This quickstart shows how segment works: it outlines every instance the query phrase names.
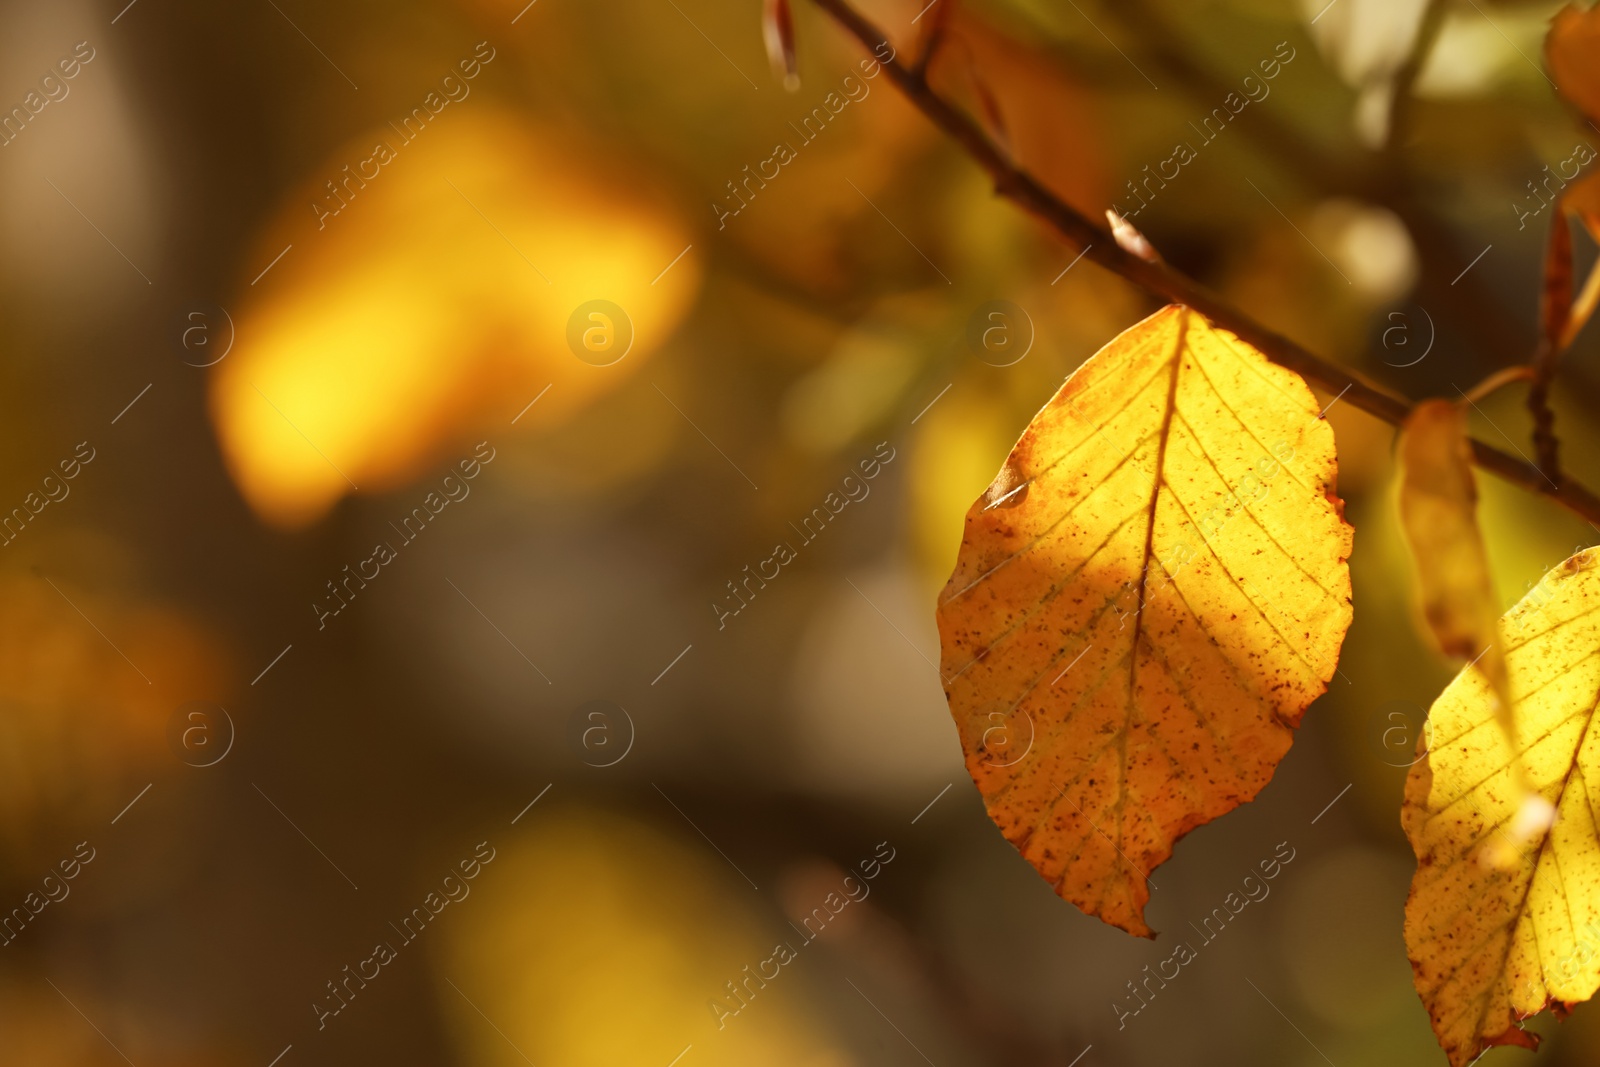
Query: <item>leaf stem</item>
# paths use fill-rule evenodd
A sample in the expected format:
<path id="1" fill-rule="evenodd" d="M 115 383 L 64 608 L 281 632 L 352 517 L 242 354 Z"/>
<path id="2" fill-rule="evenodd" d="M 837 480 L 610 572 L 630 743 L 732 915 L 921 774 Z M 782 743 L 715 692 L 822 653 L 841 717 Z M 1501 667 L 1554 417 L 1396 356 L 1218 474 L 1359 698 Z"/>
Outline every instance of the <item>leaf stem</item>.
<path id="1" fill-rule="evenodd" d="M 1520 381 L 1532 381 L 1535 375 L 1534 368 L 1520 363 L 1499 370 L 1489 375 L 1462 395 L 1470 402 L 1476 404 L 1504 386 Z"/>

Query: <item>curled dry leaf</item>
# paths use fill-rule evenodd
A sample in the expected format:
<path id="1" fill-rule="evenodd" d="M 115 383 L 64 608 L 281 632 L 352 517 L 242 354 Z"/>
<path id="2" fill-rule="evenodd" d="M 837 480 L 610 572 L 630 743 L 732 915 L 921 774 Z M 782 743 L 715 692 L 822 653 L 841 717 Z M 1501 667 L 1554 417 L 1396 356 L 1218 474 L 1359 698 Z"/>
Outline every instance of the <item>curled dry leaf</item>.
<path id="1" fill-rule="evenodd" d="M 978 102 L 982 120 L 989 134 L 1005 154 L 1013 157 L 1014 151 L 1003 111 L 996 96 L 974 63 L 970 71 L 970 78 L 974 94 Z"/>
<path id="2" fill-rule="evenodd" d="M 1595 54 L 1600 53 L 1600 9 L 1583 10 L 1568 4 L 1553 16 L 1545 44 L 1546 62 L 1555 85 L 1563 96 L 1591 120 L 1600 121 L 1600 68 L 1594 61 Z"/>
<path id="3" fill-rule="evenodd" d="M 753 905 L 749 888 L 712 853 L 650 826 L 598 809 L 560 805 L 494 836 L 495 858 L 470 889 L 473 908 L 463 908 L 439 929 L 440 981 L 436 982 L 439 1009 L 456 1043 L 454 1061 L 479 1067 L 526 1067 L 530 1064 L 599 1067 L 655 1062 L 665 1067 L 682 1045 L 685 1020 L 700 1018 L 710 1039 L 695 1041 L 679 1067 L 813 1067 L 850 1062 L 839 1039 L 803 998 L 750 1000 L 763 987 L 738 985 L 762 969 L 771 976 L 805 967 L 806 942 L 791 934 L 781 955 L 765 933 L 768 916 Z M 555 864 L 585 888 L 576 893 L 543 874 Z M 838 917 L 841 926 L 862 909 L 856 905 Z M 445 980 L 473 993 L 470 1002 Z M 525 1010 L 529 1002 L 546 1006 L 542 1013 Z M 650 877 L 639 878 L 640 865 L 647 865 Z"/>
<path id="4" fill-rule="evenodd" d="M 1475 664 L 1498 696 L 1501 721 L 1509 732 L 1511 725 L 1511 704 L 1499 634 L 1497 605 L 1486 549 L 1477 522 L 1477 497 L 1465 413 L 1453 402 L 1435 399 L 1419 403 L 1403 425 L 1400 449 L 1402 473 L 1399 503 L 1402 525 L 1414 559 L 1422 611 L 1430 632 L 1443 654 Z"/>
<path id="5" fill-rule="evenodd" d="M 800 85 L 797 66 L 795 35 L 792 11 L 788 0 L 765 0 L 763 11 L 763 38 L 773 70 L 779 75 L 786 90 L 790 92 L 797 91 Z"/>
<path id="6" fill-rule="evenodd" d="M 1561 195 L 1561 204 L 1565 213 L 1577 217 L 1593 240 L 1600 244 L 1600 173 L 1592 173 L 1571 184 Z M 1600 297 L 1600 263 L 1590 271 L 1583 287 L 1560 320 L 1560 332 L 1556 342 L 1556 352 L 1567 348 L 1591 316 Z M 1564 243 L 1569 259 L 1567 284 L 1570 290 L 1571 241 L 1569 232 Z M 1548 263 L 1545 291 L 1549 293 L 1548 271 L 1552 269 Z M 1552 323 L 1545 319 L 1547 335 Z M 1553 256 L 1559 252 L 1552 250 L 1547 254 Z M 1561 239 L 1553 237 L 1552 245 Z"/>
<path id="7" fill-rule="evenodd" d="M 1550 352 L 1559 352 L 1568 328 L 1573 302 L 1573 251 L 1570 226 L 1567 217 L 1569 209 L 1551 213 L 1550 229 L 1543 260 L 1539 308 L 1540 316 L 1541 342 Z"/>
<path id="8" fill-rule="evenodd" d="M 1417 989 L 1452 1065 L 1464 1067 L 1491 1045 L 1537 1046 L 1538 1036 L 1521 1028 L 1521 1021 L 1552 1006 L 1562 1013 L 1600 988 L 1600 840 L 1592 791 L 1600 777 L 1600 736 L 1593 729 L 1600 672 L 1600 551 L 1589 548 L 1558 566 L 1500 620 L 1522 760 L 1542 802 L 1529 806 L 1515 772 L 1518 749 L 1497 725 L 1492 692 L 1481 671 L 1463 670 L 1436 700 L 1407 785 L 1401 821 L 1419 862 L 1406 909 L 1405 935 Z M 1538 818 L 1541 806 L 1556 819 Z"/>
<path id="9" fill-rule="evenodd" d="M 933 0 L 913 20 L 918 26 L 914 53 L 918 67 L 925 68 L 941 45 L 951 10 L 958 4 L 960 0 Z"/>
<path id="10" fill-rule="evenodd" d="M 1304 380 L 1187 308 L 1171 305 L 1120 335 L 1076 371 L 1027 428 L 994 483 L 969 511 L 957 565 L 937 609 L 946 692 L 971 772 L 997 825 L 1063 898 L 1134 935 L 1153 936 L 1143 917 L 1148 876 L 1185 833 L 1253 798 L 1272 776 L 1305 709 L 1327 687 L 1351 613 L 1347 560 L 1352 536 L 1333 490 L 1336 468 L 1333 436 Z"/>
<path id="11" fill-rule="evenodd" d="M 1161 262 L 1161 257 L 1141 231 L 1114 209 L 1106 209 L 1106 215 L 1115 243 L 1125 251 L 1139 258 L 1152 263 Z"/>
<path id="12" fill-rule="evenodd" d="M 1593 60 L 1600 48 L 1600 9 L 1581 10 L 1569 4 L 1554 15 L 1545 43 L 1546 62 L 1558 91 L 1592 123 L 1600 120 L 1600 69 Z M 1563 242 L 1553 229 L 1564 224 L 1552 220 L 1552 239 L 1546 258 L 1545 300 L 1540 304 L 1547 345 L 1553 338 L 1556 353 L 1570 345 L 1600 300 L 1600 269 L 1592 270 L 1579 296 L 1569 309 L 1551 315 L 1551 297 L 1553 260 L 1566 251 L 1567 290 L 1571 288 L 1570 236 Z M 1565 213 L 1577 216 L 1594 239 L 1600 242 L 1600 175 L 1590 174 L 1564 188 L 1559 197 Z"/>
<path id="13" fill-rule="evenodd" d="M 1569 4 L 1554 15 L 1545 43 L 1546 63 L 1558 91 L 1581 112 L 1591 125 L 1600 120 L 1600 70 L 1593 58 L 1600 50 L 1600 9 L 1581 10 Z M 1569 234 L 1555 232 L 1566 228 L 1559 217 L 1552 220 L 1552 237 L 1546 253 L 1541 320 L 1545 345 L 1555 354 L 1568 347 L 1587 321 L 1600 298 L 1600 269 L 1593 269 L 1575 302 L 1570 298 L 1572 265 Z M 1600 176 L 1592 173 L 1566 185 L 1576 174 L 1555 175 L 1562 190 L 1557 194 L 1564 214 L 1578 217 L 1594 240 L 1600 241 Z M 1581 167 L 1594 159 L 1593 150 L 1582 144 L 1574 157 Z M 1558 307 L 1565 288 L 1569 307 Z M 1546 177 L 1544 190 L 1553 192 Z"/>
<path id="14" fill-rule="evenodd" d="M 984 74 L 985 61 L 980 59 L 980 51 L 988 39 L 974 35 L 974 31 L 958 32 L 947 39 L 946 31 L 956 0 L 937 0 L 924 14 L 918 38 L 916 63 L 919 69 L 926 69 L 937 54 L 940 59 L 940 74 L 950 71 L 959 78 L 971 100 L 977 117 L 991 138 L 1008 157 L 1015 157 L 1002 105 Z M 992 67 L 995 55 L 991 51 L 982 53 Z"/>
<path id="15" fill-rule="evenodd" d="M 926 58 L 926 74 L 931 89 L 970 113 L 997 139 L 1012 160 L 1081 212 L 1094 214 L 1110 199 L 1098 110 L 1089 92 L 1063 72 L 1059 59 L 1033 44 L 995 28 L 964 5 L 942 0 L 923 17 L 922 23 L 939 14 L 938 36 Z"/>

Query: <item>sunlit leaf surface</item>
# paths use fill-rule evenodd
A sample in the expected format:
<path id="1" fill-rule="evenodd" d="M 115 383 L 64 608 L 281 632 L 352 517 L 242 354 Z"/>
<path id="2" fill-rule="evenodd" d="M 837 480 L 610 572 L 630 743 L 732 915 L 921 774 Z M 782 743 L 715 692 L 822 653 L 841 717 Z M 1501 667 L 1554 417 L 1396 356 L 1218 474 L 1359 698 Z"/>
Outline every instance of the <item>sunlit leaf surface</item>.
<path id="1" fill-rule="evenodd" d="M 1600 681 L 1600 559 L 1592 548 L 1572 557 L 1549 573 L 1500 621 L 1515 709 L 1515 738 L 1535 790 L 1556 810 L 1553 828 L 1527 803 L 1516 773 L 1515 750 L 1496 720 L 1493 692 L 1479 669 L 1466 667 L 1434 703 L 1419 751 L 1428 753 L 1409 774 L 1401 820 L 1419 861 L 1406 914 L 1406 939 L 1419 991 L 1452 1064 L 1462 1067 L 1492 1044 L 1534 1046 L 1539 1038 L 1521 1028 L 1520 1021 L 1551 1006 L 1561 1011 L 1592 996 L 1600 982 L 1600 848 L 1591 783 L 1600 775 L 1600 738 L 1591 733 Z"/>
<path id="2" fill-rule="evenodd" d="M 1077 370 L 1025 431 L 995 482 L 968 512 L 962 550 L 939 607 L 945 685 L 971 773 L 1001 830 L 1064 898 L 1115 926 L 1150 937 L 1143 915 L 1148 876 L 1183 834 L 1256 796 L 1289 746 L 1301 715 L 1330 679 L 1351 613 L 1347 567 L 1352 535 L 1334 495 L 1334 440 L 1305 382 L 1187 309 L 1173 305 L 1123 333 Z"/>

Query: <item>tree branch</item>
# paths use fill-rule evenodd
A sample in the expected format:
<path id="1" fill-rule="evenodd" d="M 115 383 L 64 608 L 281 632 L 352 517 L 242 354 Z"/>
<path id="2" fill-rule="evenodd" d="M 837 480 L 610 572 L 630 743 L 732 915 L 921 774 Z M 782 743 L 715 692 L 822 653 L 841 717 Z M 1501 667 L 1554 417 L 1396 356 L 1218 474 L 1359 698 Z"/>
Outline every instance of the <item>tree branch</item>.
<path id="1" fill-rule="evenodd" d="M 1533 434 L 1538 465 L 1549 479 L 1559 483 L 1562 479 L 1559 467 L 1559 443 L 1554 430 L 1555 417 L 1548 400 L 1572 309 L 1573 297 L 1573 267 L 1571 233 L 1566 213 L 1559 203 L 1553 206 L 1543 262 L 1540 297 L 1540 339 L 1531 361 L 1532 383 L 1525 402 L 1534 423 Z"/>
<path id="2" fill-rule="evenodd" d="M 1402 148 L 1412 86 L 1442 22 L 1443 0 L 1430 0 L 1410 54 L 1395 76 L 1387 142 L 1382 151 L 1326 151 L 1268 108 L 1253 112 L 1250 122 L 1237 124 L 1242 134 L 1305 186 L 1326 194 L 1369 200 L 1387 207 L 1401 220 L 1424 261 L 1451 263 L 1463 256 L 1449 230 L 1431 210 L 1403 168 Z M 1470 274 L 1453 286 L 1436 272 L 1424 271 L 1418 280 L 1423 303 L 1448 309 L 1463 342 L 1472 345 L 1492 368 L 1508 352 L 1521 351 L 1524 341 L 1478 273 Z M 1139 37 L 1142 49 L 1152 55 L 1181 82 L 1191 97 L 1210 103 L 1238 88 L 1221 80 L 1193 59 L 1181 31 L 1175 30 L 1149 0 L 1119 0 L 1108 9 Z"/>
<path id="3" fill-rule="evenodd" d="M 1398 427 L 1410 412 L 1410 402 L 1385 392 L 1360 375 L 1321 358 L 1283 335 L 1272 331 L 1196 281 L 1161 262 L 1149 262 L 1122 249 L 1114 239 L 1008 159 L 969 116 L 936 94 L 921 75 L 895 58 L 881 65 L 909 101 L 951 138 L 993 178 L 996 192 L 1049 225 L 1058 235 L 1096 263 L 1162 299 L 1188 306 L 1257 348 L 1270 359 L 1385 422 Z M 1475 440 L 1470 443 L 1476 465 L 1530 492 L 1548 496 L 1592 524 L 1600 523 L 1600 497 L 1570 479 L 1553 484 L 1533 465 Z M 844 0 L 812 0 L 869 50 L 879 55 L 892 48 L 881 30 Z"/>
<path id="4" fill-rule="evenodd" d="M 1449 6 L 1444 0 L 1428 0 L 1419 22 L 1411 48 L 1393 76 L 1384 151 L 1392 156 L 1398 153 L 1412 106 L 1415 86 L 1442 31 Z"/>

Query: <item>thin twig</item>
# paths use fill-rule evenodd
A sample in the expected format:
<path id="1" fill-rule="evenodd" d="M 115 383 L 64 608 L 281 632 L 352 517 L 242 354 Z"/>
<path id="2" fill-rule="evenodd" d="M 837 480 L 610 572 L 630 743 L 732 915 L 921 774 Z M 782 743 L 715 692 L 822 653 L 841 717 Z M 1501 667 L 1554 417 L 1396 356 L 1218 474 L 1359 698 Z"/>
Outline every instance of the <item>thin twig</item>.
<path id="1" fill-rule="evenodd" d="M 921 21 L 918 46 L 913 68 L 919 77 L 924 77 L 935 54 L 943 43 L 949 12 L 958 0 L 931 0 L 918 17 Z"/>
<path id="2" fill-rule="evenodd" d="M 1154 295 L 1192 308 L 1263 352 L 1271 361 L 1292 370 L 1331 393 L 1342 393 L 1349 403 L 1393 425 L 1399 426 L 1410 412 L 1410 402 L 1391 395 L 1350 370 L 1331 363 L 1263 325 L 1205 287 L 1166 264 L 1148 262 L 1129 253 L 1025 171 L 1013 165 L 970 118 L 932 91 L 924 79 L 896 58 L 881 65 L 904 95 L 991 176 L 997 192 L 1046 223 L 1085 256 Z M 1526 490 L 1548 496 L 1590 522 L 1600 522 L 1600 496 L 1569 479 L 1552 486 L 1534 466 L 1475 440 L 1471 442 L 1475 464 Z M 812 0 L 870 51 L 888 51 L 888 42 L 881 30 L 844 0 Z"/>
<path id="3" fill-rule="evenodd" d="M 1555 415 L 1548 402 L 1550 386 L 1554 375 L 1558 353 L 1547 341 L 1541 341 L 1535 354 L 1530 377 L 1530 387 L 1524 401 L 1533 421 L 1533 437 L 1538 468 L 1552 481 L 1558 484 L 1564 479 L 1559 464 L 1559 440 L 1554 431 Z"/>
<path id="4" fill-rule="evenodd" d="M 1549 480 L 1556 483 L 1562 481 L 1559 466 L 1559 443 L 1554 431 L 1555 415 L 1549 404 L 1549 392 L 1556 370 L 1573 305 L 1573 258 L 1570 226 L 1565 212 L 1559 203 L 1552 206 L 1549 231 L 1542 268 L 1539 306 L 1540 328 L 1539 341 L 1530 364 L 1532 371 L 1526 405 L 1533 420 L 1533 434 L 1537 464 Z"/>
<path id="5" fill-rule="evenodd" d="M 1424 261 L 1452 263 L 1462 250 L 1402 168 L 1410 108 L 1404 103 L 1437 35 L 1441 13 L 1426 11 L 1410 54 L 1395 75 L 1388 138 L 1382 151 L 1324 149 L 1270 109 L 1254 110 L 1249 121 L 1236 124 L 1243 136 L 1309 188 L 1329 196 L 1346 196 L 1379 204 L 1393 211 L 1405 226 Z M 1503 360 L 1505 353 L 1523 350 L 1523 339 L 1485 284 L 1473 274 L 1456 286 L 1436 272 L 1424 272 L 1419 279 L 1421 301 L 1430 306 L 1447 308 L 1461 327 L 1458 334 L 1494 365 Z M 1121 0 L 1107 9 L 1138 35 L 1143 50 L 1156 58 L 1191 97 L 1211 105 L 1239 87 L 1217 77 L 1193 59 L 1187 46 L 1190 35 L 1166 22 L 1164 10 L 1144 0 Z M 1434 8 L 1444 7 L 1442 0 L 1431 0 Z"/>
<path id="6" fill-rule="evenodd" d="M 1504 386 L 1521 381 L 1531 381 L 1534 376 L 1534 368 L 1521 364 L 1516 364 L 1499 370 L 1486 377 L 1464 394 L 1465 398 L 1472 403 L 1478 403 Z"/>
<path id="7" fill-rule="evenodd" d="M 1429 0 L 1421 16 L 1410 50 L 1393 75 L 1386 132 L 1385 151 L 1392 156 L 1397 155 L 1404 139 L 1416 83 L 1442 31 L 1450 6 L 1447 0 Z"/>

